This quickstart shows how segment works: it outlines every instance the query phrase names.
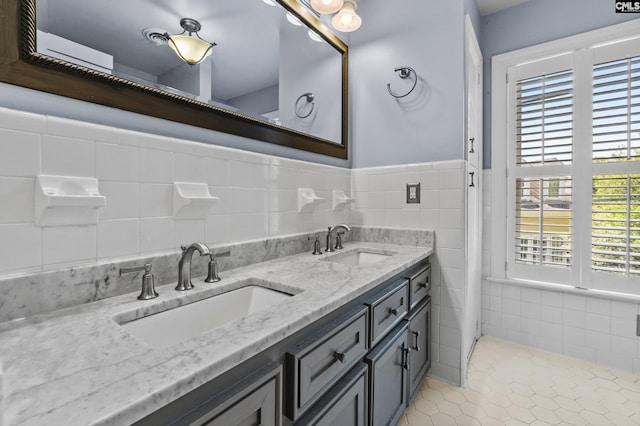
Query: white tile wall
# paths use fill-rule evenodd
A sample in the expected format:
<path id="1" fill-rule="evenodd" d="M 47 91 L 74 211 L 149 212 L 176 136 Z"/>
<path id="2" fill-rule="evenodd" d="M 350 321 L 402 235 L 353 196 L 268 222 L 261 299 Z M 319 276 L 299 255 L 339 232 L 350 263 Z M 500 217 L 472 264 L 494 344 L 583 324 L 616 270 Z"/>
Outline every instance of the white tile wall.
<path id="1" fill-rule="evenodd" d="M 403 166 L 357 169 L 352 171 L 352 189 L 355 200 L 351 217 L 352 223 L 356 225 L 427 229 L 436 230 L 436 253 L 432 260 L 432 292 L 433 352 L 432 375 L 456 384 L 460 383 L 461 368 L 461 338 L 465 302 L 464 219 L 464 161 L 451 161 L 447 162 L 416 164 Z M 406 204 L 406 183 L 421 183 L 421 204 Z"/>
<path id="2" fill-rule="evenodd" d="M 320 230 L 329 225 L 350 221 L 350 207 L 334 213 L 331 203 L 331 190 L 340 189 L 350 194 L 351 170 L 286 159 L 82 122 L 0 108 L 0 276 L 53 269 L 117 258 L 134 257 L 159 252 L 180 250 L 178 245 L 201 240 L 212 246 L 279 235 Z M 41 228 L 34 225 L 35 177 L 39 174 L 57 174 L 99 178 L 100 192 L 107 197 L 107 205 L 99 210 L 98 225 Z M 210 185 L 210 192 L 221 200 L 205 220 L 174 220 L 173 215 L 173 181 L 201 182 Z M 297 213 L 297 187 L 311 187 L 328 200 L 312 212 Z"/>
<path id="3" fill-rule="evenodd" d="M 0 109 L 0 240 L 0 275 L 10 275 L 177 250 L 180 244 L 201 240 L 212 246 L 279 235 L 323 230 L 326 226 L 344 222 L 356 225 L 432 229 L 436 231 L 436 254 L 432 261 L 434 341 L 437 345 L 434 355 L 433 374 L 450 382 L 459 382 L 461 335 L 464 302 L 464 161 L 458 161 L 351 170 L 274 157 L 59 118 Z M 41 173 L 98 177 L 101 193 L 107 197 L 107 206 L 99 210 L 98 225 L 38 228 L 33 223 L 35 176 Z M 205 182 L 220 201 L 205 220 L 174 220 L 173 211 L 173 181 Z M 297 212 L 298 187 L 311 187 L 325 200 L 313 212 Z M 332 211 L 332 189 L 341 189 L 356 202 L 340 211 Z M 406 183 L 421 183 L 421 205 L 405 204 Z M 615 344 L 623 348 L 628 342 L 620 335 Z"/>
<path id="4" fill-rule="evenodd" d="M 640 337 L 636 337 L 636 317 L 640 312 L 640 304 L 551 290 L 522 287 L 518 285 L 489 282 L 484 279 L 482 301 L 482 326 L 483 334 L 500 338 L 616 368 L 640 374 Z M 489 239 L 491 207 L 490 202 L 490 171 L 484 171 L 485 188 L 483 196 L 484 206 L 483 276 L 490 275 L 490 256 L 491 250 Z"/>

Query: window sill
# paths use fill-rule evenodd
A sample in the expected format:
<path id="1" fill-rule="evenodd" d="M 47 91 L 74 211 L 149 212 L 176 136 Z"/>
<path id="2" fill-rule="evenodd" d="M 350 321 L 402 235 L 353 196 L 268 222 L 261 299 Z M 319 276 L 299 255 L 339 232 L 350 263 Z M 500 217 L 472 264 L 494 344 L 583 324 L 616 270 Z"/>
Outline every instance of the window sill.
<path id="1" fill-rule="evenodd" d="M 640 295 L 625 293 L 615 292 L 593 289 L 589 289 L 553 283 L 530 280 L 507 278 L 501 278 L 488 276 L 484 279 L 489 282 L 503 284 L 516 285 L 524 287 L 541 289 L 545 290 L 586 296 L 618 301 L 622 301 L 640 303 Z"/>

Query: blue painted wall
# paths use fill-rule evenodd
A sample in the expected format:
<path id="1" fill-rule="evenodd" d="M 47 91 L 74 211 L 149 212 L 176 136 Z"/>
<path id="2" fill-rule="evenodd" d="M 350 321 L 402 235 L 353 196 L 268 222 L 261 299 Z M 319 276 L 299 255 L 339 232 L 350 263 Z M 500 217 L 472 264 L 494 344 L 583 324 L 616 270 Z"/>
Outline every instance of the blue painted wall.
<path id="1" fill-rule="evenodd" d="M 354 168 L 394 165 L 463 158 L 464 116 L 464 1 L 405 0 L 401 2 L 385 0 L 366 0 L 359 10 L 363 20 L 363 26 L 351 35 L 350 60 L 352 148 Z M 397 92 L 405 93 L 411 86 L 409 81 L 402 81 L 393 70 L 400 66 L 411 66 L 420 77 L 415 91 L 406 97 L 398 100 L 387 92 L 387 83 Z"/>
<path id="2" fill-rule="evenodd" d="M 484 160 L 484 168 L 491 168 L 491 58 L 495 55 L 574 35 L 630 20 L 639 18 L 639 14 L 615 14 L 614 2 L 609 0 L 531 0 L 517 6 L 482 18 L 480 33 L 480 43 L 484 58 Z"/>

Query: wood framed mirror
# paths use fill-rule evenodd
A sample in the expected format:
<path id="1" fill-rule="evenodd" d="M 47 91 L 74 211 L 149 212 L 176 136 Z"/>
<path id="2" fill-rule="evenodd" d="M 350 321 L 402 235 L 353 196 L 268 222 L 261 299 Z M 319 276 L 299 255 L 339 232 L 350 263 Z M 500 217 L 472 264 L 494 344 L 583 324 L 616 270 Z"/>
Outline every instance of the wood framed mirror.
<path id="1" fill-rule="evenodd" d="M 274 0 L 275 8 L 260 0 L 229 0 L 227 4 L 251 2 L 251 7 L 268 8 L 255 13 L 263 19 L 271 14 L 280 20 L 277 80 L 278 92 L 281 117 L 230 107 L 212 92 L 202 96 L 203 90 L 200 82 L 200 93 L 190 94 L 161 83 L 156 77 L 152 83 L 134 78 L 150 72 L 131 72 L 132 66 L 118 66 L 106 71 L 61 57 L 44 49 L 41 25 L 52 25 L 42 11 L 48 5 L 73 7 L 74 0 L 0 0 L 0 82 L 11 84 L 141 114 L 343 159 L 348 157 L 348 48 L 312 11 L 297 0 Z M 180 33 L 179 20 L 185 17 L 201 18 L 204 32 L 210 16 L 216 16 L 216 10 L 178 10 L 173 1 L 155 1 L 150 3 L 164 8 L 159 15 L 171 17 L 165 24 L 168 34 Z M 159 25 L 151 13 L 143 14 L 128 14 L 125 20 L 141 40 L 145 28 Z M 295 44 L 301 35 L 306 38 L 315 37 L 313 42 L 330 50 L 332 75 L 323 66 L 322 55 Z M 230 42 L 221 42 L 206 34 L 202 37 L 220 45 L 214 48 L 212 59 L 215 69 L 216 48 L 220 53 L 220 62 L 226 53 L 240 51 Z M 95 38 L 101 38 L 98 29 L 118 27 L 110 24 L 104 12 L 99 22 L 83 22 Z M 286 14 L 305 25 L 294 36 L 286 21 Z M 186 9 L 196 4 L 213 9 L 215 4 L 204 0 L 193 0 L 181 5 Z M 194 73 L 202 64 L 192 68 L 184 63 L 176 63 L 174 68 L 185 74 Z M 229 72 L 220 72 L 218 76 L 235 76 L 245 84 L 252 79 L 233 70 Z M 212 79 L 203 85 L 231 88 L 232 82 Z M 80 3 L 97 2 L 113 9 L 120 9 L 107 2 L 84 0 Z M 245 31 L 251 31 L 251 23 L 235 25 Z M 258 53 L 245 53 L 244 58 L 257 58 Z M 166 56 L 171 49 L 164 45 L 161 54 Z M 335 93 L 334 99 L 321 98 L 327 93 Z M 242 69 L 265 69 L 259 64 Z M 260 50 L 260 43 L 244 41 L 244 47 L 255 43 Z M 233 13 L 227 10 L 219 14 L 227 17 Z M 287 88 L 282 82 L 297 82 Z M 251 90 L 260 91 L 263 87 L 255 85 Z M 125 40 L 120 46 L 134 46 Z M 334 117 L 323 117 L 331 110 Z M 332 85 L 331 90 L 325 90 L 327 83 Z M 165 76 L 174 71 L 163 70 Z M 102 35 L 103 39 L 118 38 Z M 133 15 L 136 27 L 130 23 Z"/>

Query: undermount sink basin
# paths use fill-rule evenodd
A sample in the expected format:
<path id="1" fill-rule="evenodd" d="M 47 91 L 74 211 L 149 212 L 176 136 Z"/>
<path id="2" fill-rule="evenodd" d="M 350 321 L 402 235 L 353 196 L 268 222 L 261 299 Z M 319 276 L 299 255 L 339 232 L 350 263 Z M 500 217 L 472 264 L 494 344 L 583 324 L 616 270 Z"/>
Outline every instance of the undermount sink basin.
<path id="1" fill-rule="evenodd" d="M 166 347 L 202 334 L 219 326 L 261 311 L 291 297 L 293 295 L 257 285 L 248 285 L 237 289 L 163 311 L 128 322 L 119 324 L 135 337 L 152 347 Z"/>
<path id="2" fill-rule="evenodd" d="M 394 254 L 393 252 L 377 252 L 362 250 L 356 250 L 334 255 L 325 258 L 326 261 L 353 266 L 361 266 L 373 264 L 386 259 Z"/>

